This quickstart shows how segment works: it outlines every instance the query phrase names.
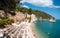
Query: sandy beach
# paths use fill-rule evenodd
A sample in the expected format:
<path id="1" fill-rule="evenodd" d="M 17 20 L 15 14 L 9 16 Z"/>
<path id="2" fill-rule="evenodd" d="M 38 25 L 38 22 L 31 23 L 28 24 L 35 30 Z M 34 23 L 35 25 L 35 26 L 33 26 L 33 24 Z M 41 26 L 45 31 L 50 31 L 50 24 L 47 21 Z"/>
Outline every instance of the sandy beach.
<path id="1" fill-rule="evenodd" d="M 29 30 L 30 29 L 32 33 L 34 38 L 38 38 L 38 36 L 33 27 L 34 25 L 34 23 L 30 23 L 32 24 L 29 26 Z"/>
<path id="2" fill-rule="evenodd" d="M 19 24 L 14 23 L 12 27 L 7 28 L 6 33 L 8 31 L 9 36 L 12 38 L 14 37 L 19 38 L 21 35 L 22 37 L 23 38 L 38 38 L 36 33 L 35 32 L 33 27 L 34 23 L 24 22 L 22 22 Z M 27 34 L 27 35 L 26 36 L 26 34 Z M 16 36 L 15 37 L 15 35 L 16 35 Z"/>
<path id="3" fill-rule="evenodd" d="M 8 31 L 8 33 L 10 37 L 13 38 L 13 36 L 17 38 L 19 37 L 22 36 L 22 38 L 38 38 L 36 33 L 35 33 L 33 26 L 35 24 L 33 22 L 34 19 L 35 19 L 34 15 L 32 16 L 33 19 L 32 19 L 32 22 L 29 23 L 28 20 L 27 21 L 25 20 L 25 21 L 22 21 L 20 22 L 20 20 L 21 20 L 25 18 L 25 15 L 19 12 L 19 13 L 16 14 L 15 17 L 12 17 L 11 15 L 8 15 L 9 16 L 9 18 L 13 19 L 12 18 L 16 20 L 19 20 L 12 24 L 12 26 L 8 27 L 5 31 Z M 15 34 L 16 36 L 14 36 Z M 22 30 L 22 29 L 24 29 Z M 22 32 L 22 31 L 24 31 Z M 21 35 L 21 34 L 23 34 Z M 21 17 L 21 18 L 20 18 Z M 34 17 L 34 18 L 33 17 Z"/>

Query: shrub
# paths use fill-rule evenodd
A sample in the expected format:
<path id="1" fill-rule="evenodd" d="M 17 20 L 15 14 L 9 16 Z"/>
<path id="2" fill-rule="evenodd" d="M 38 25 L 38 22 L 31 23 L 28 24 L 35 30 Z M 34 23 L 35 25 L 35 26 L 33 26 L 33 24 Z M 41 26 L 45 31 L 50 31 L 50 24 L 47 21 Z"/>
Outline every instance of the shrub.
<path id="1" fill-rule="evenodd" d="M 9 19 L 8 18 L 0 20 L 0 25 L 4 25 L 14 23 L 14 20 L 13 19 Z"/>

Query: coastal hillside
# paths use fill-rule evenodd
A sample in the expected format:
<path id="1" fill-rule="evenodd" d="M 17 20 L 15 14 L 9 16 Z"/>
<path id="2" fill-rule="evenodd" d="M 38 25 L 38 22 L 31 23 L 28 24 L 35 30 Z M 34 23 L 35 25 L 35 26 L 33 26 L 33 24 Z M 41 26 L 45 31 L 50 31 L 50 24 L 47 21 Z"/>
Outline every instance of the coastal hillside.
<path id="1" fill-rule="evenodd" d="M 30 8 L 20 7 L 17 6 L 23 4 L 20 2 L 18 2 L 22 0 L 16 0 L 18 1 L 13 0 L 12 2 L 12 0 L 8 0 L 4 1 L 5 0 L 0 0 L 0 8 L 2 11 L 3 9 L 7 16 L 7 12 L 15 11 L 19 11 L 25 14 L 26 13 L 31 14 L 29 15 L 34 14 L 35 14 L 37 18 L 43 17 L 41 18 L 46 19 L 50 19 L 51 17 L 54 18 L 54 17 L 42 11 L 34 10 Z M 15 15 L 15 14 L 14 13 L 14 15 Z"/>
<path id="2" fill-rule="evenodd" d="M 37 18 L 41 19 L 39 18 L 42 17 L 42 19 L 47 19 L 54 18 L 54 17 L 42 11 L 34 10 L 30 8 L 22 7 L 18 7 L 19 3 L 21 5 L 20 1 L 22 0 L 14 1 L 16 0 L 11 1 L 13 0 L 9 0 L 3 1 L 5 0 L 0 0 L 0 26 L 9 25 L 10 25 L 14 22 L 18 22 L 19 21 L 20 23 L 21 20 L 25 20 L 26 18 L 30 20 L 31 20 L 31 16 L 33 13 L 36 17 Z M 27 18 L 27 14 L 30 15 L 30 18 Z"/>
<path id="3" fill-rule="evenodd" d="M 45 12 L 37 10 L 34 10 L 30 8 L 20 7 L 22 8 L 18 8 L 20 12 L 24 13 L 33 14 L 38 18 L 42 17 L 42 19 L 49 19 L 51 18 L 56 19 L 54 17 L 50 15 Z"/>

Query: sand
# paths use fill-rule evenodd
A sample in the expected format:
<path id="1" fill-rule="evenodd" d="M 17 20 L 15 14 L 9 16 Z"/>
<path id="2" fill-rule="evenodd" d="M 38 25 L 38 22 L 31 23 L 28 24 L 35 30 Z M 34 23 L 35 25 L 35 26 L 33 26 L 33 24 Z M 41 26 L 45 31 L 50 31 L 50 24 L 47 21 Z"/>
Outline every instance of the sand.
<path id="1" fill-rule="evenodd" d="M 35 32 L 33 27 L 34 23 L 30 23 L 32 24 L 29 26 L 30 33 L 32 34 L 32 38 L 38 38 L 37 34 L 35 33 L 37 32 Z"/>

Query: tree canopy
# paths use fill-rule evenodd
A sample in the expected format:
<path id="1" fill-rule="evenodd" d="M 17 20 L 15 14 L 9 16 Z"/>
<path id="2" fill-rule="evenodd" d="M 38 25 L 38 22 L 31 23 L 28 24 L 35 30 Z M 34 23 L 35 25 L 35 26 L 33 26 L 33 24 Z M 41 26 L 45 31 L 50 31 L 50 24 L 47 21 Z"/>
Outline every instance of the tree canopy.
<path id="1" fill-rule="evenodd" d="M 5 17 L 7 17 L 7 13 L 9 13 L 15 15 L 14 11 L 16 10 L 16 7 L 18 7 L 18 3 L 19 4 L 21 0 L 0 0 L 0 10 L 4 10 L 5 14 Z M 14 13 L 11 12 L 12 10 L 13 12 Z"/>
<path id="2" fill-rule="evenodd" d="M 5 9 L 13 10 L 17 7 L 15 6 L 22 0 L 0 0 L 0 8 L 2 9 L 6 8 Z"/>
<path id="3" fill-rule="evenodd" d="M 51 17 L 54 18 L 54 17 L 50 15 L 45 12 L 36 10 L 34 10 L 30 8 L 28 8 L 22 7 L 21 9 L 20 7 L 20 12 L 24 13 L 28 12 L 26 13 L 31 15 L 32 14 L 33 14 L 38 18 L 42 17 L 44 19 L 50 19 Z"/>
<path id="4" fill-rule="evenodd" d="M 32 15 L 30 14 L 32 14 L 32 9 L 30 7 L 28 10 L 28 14 Z"/>

